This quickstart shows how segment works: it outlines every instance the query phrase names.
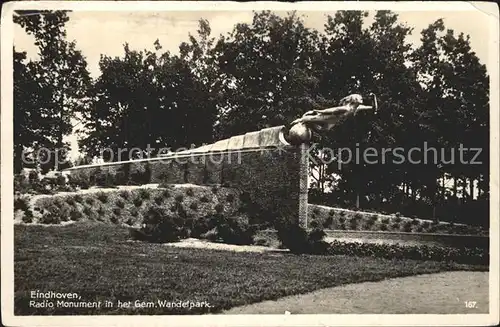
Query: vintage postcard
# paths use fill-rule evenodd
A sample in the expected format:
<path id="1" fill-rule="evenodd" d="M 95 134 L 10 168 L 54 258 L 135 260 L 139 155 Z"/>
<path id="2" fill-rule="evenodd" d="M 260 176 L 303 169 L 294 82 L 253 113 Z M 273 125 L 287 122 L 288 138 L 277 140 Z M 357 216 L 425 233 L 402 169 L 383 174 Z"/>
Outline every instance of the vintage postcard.
<path id="1" fill-rule="evenodd" d="M 499 9 L 493 2 L 349 2 L 15 1 L 4 4 L 1 16 L 1 191 L 2 319 L 5 326 L 102 326 L 106 325 L 225 326 L 392 326 L 497 325 L 499 321 L 499 159 Z"/>

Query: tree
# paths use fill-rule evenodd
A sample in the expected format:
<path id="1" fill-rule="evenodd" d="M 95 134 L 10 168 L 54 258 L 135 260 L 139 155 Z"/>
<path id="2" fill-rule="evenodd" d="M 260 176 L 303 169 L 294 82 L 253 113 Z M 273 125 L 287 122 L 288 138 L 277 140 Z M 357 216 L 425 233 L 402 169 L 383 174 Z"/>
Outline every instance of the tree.
<path id="1" fill-rule="evenodd" d="M 91 83 L 86 61 L 80 51 L 76 49 L 76 43 L 67 41 L 66 36 L 65 25 L 69 19 L 66 11 L 43 11 L 31 12 L 20 12 L 14 17 L 14 21 L 25 29 L 27 33 L 35 37 L 35 44 L 38 48 L 39 59 L 33 66 L 33 76 L 38 83 L 44 99 L 34 105 L 42 111 L 43 123 L 38 133 L 46 139 L 45 147 L 54 153 L 58 151 L 60 156 L 67 152 L 68 146 L 62 138 L 72 132 L 72 119 L 76 118 L 78 113 L 84 112 L 87 108 L 88 104 L 87 90 Z"/>
<path id="2" fill-rule="evenodd" d="M 378 149 L 378 164 L 368 164 L 360 157 L 360 162 L 344 164 L 341 170 L 337 169 L 339 157 L 330 164 L 328 171 L 341 177 L 335 187 L 345 189 L 349 197 L 359 205 L 361 195 L 372 197 L 378 201 L 392 197 L 403 178 L 405 170 L 403 166 L 391 164 L 391 158 L 386 158 L 387 163 L 382 163 L 380 156 L 382 148 L 400 146 L 410 140 L 403 131 L 413 125 L 407 123 L 415 119 L 419 87 L 415 80 L 415 73 L 407 63 L 412 49 L 405 39 L 411 32 L 410 28 L 397 22 L 397 15 L 388 11 L 378 11 L 370 28 L 363 28 L 364 19 L 369 13 L 360 11 L 338 11 L 334 17 L 329 16 L 325 28 L 325 33 L 322 37 L 321 65 L 320 92 L 326 98 L 338 100 L 347 94 L 354 93 L 367 94 L 371 92 L 379 97 L 380 113 L 377 117 L 367 114 L 344 122 L 322 139 L 322 145 L 334 149 L 349 148 L 354 154 L 356 149 L 362 154 L 367 147 Z"/>
<path id="3" fill-rule="evenodd" d="M 422 46 L 415 52 L 415 62 L 419 72 L 419 80 L 424 86 L 425 91 L 423 95 L 425 106 L 430 109 L 426 112 L 426 129 L 433 135 L 439 147 L 457 151 L 461 145 L 465 148 L 481 148 L 482 152 L 479 160 L 483 162 L 482 166 L 459 162 L 458 154 L 453 163 L 442 166 L 440 175 L 449 174 L 454 180 L 453 197 L 457 198 L 459 180 L 469 179 L 469 184 L 473 185 L 475 180 L 479 181 L 484 177 L 488 176 L 489 144 L 489 97 L 489 83 L 485 65 L 481 64 L 470 46 L 469 36 L 464 36 L 463 32 L 456 37 L 453 30 L 446 30 L 441 18 L 422 31 Z M 470 151 L 464 161 L 470 161 L 474 153 Z M 462 189 L 463 194 L 467 193 Z"/>
<path id="4" fill-rule="evenodd" d="M 182 57 L 172 55 L 168 52 L 160 53 L 161 44 L 156 40 L 154 52 L 147 50 L 141 51 L 131 50 L 127 44 L 124 45 L 124 54 L 123 58 L 102 56 L 99 64 L 102 74 L 95 83 L 93 106 L 85 118 L 84 128 L 89 132 L 78 142 L 88 156 L 100 156 L 100 149 L 109 149 L 107 160 L 127 160 L 138 156 L 155 155 L 160 148 L 172 148 L 172 150 L 194 143 L 211 142 L 215 117 L 208 85 L 203 81 L 204 76 L 194 69 L 194 63 Z M 125 150 L 119 155 L 120 149 Z M 130 152 L 135 148 L 135 153 Z"/>
<path id="5" fill-rule="evenodd" d="M 215 48 L 220 77 L 222 81 L 222 91 L 225 101 L 219 104 L 220 114 L 217 130 L 219 138 L 236 135 L 266 127 L 288 123 L 302 113 L 315 107 L 319 100 L 316 89 L 317 81 L 312 70 L 314 61 L 318 54 L 317 32 L 305 27 L 302 19 L 292 12 L 283 18 L 268 11 L 258 13 L 255 11 L 252 24 L 237 24 L 228 36 L 220 36 Z"/>
<path id="6" fill-rule="evenodd" d="M 43 124 L 43 112 L 36 106 L 44 101 L 44 95 L 38 82 L 35 75 L 36 69 L 36 64 L 32 62 L 26 62 L 27 56 L 25 52 L 17 52 L 14 47 L 14 62 L 13 66 L 14 74 L 14 117 L 13 121 L 14 127 L 14 172 L 19 173 L 26 164 L 23 160 L 23 155 L 27 158 L 33 159 L 33 155 L 29 156 L 26 150 L 39 147 L 49 143 L 45 136 L 41 131 Z"/>

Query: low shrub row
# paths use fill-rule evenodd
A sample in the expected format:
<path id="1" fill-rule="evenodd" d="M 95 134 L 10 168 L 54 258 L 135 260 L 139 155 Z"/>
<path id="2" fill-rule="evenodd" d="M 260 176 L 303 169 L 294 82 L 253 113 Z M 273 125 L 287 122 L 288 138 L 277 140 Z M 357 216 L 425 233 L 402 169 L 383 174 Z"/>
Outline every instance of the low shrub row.
<path id="1" fill-rule="evenodd" d="M 151 179 L 151 166 L 147 163 L 125 163 L 115 167 L 108 166 L 103 168 L 99 167 L 95 167 L 86 169 L 75 170 L 71 172 L 70 179 L 71 184 L 81 189 L 87 189 L 92 186 L 107 187 L 105 188 L 115 187 L 119 185 L 142 185 L 150 183 Z"/>
<path id="2" fill-rule="evenodd" d="M 386 231 L 423 233 L 449 234 L 466 235 L 487 235 L 488 231 L 477 226 L 473 226 L 443 222 L 439 222 L 403 217 L 398 214 L 394 215 L 384 215 L 373 213 L 346 210 L 335 208 L 309 204 L 309 210 L 311 217 L 310 228 L 318 228 L 338 230 Z"/>
<path id="3" fill-rule="evenodd" d="M 19 174 L 14 176 L 14 192 L 20 194 L 54 194 L 58 192 L 72 192 L 76 190 L 75 185 L 70 184 L 65 176 L 59 174 L 54 177 L 41 179 L 37 172 L 33 171 L 27 176 Z"/>
<path id="4" fill-rule="evenodd" d="M 478 247 L 474 248 L 459 248 L 432 246 L 423 245 L 415 246 L 409 246 L 397 244 L 361 243 L 355 242 L 349 243 L 337 241 L 333 241 L 329 246 L 327 252 L 329 254 L 336 255 L 363 256 L 390 258 L 422 260 L 454 262 L 465 264 L 471 264 L 488 265 L 489 261 L 489 251 Z"/>
<path id="5" fill-rule="evenodd" d="M 236 213 L 230 215 L 226 215 L 219 213 L 201 217 L 194 217 L 187 219 L 182 219 L 179 215 L 175 215 L 160 207 L 155 206 L 150 208 L 146 214 L 141 229 L 130 228 L 130 236 L 136 240 L 157 243 L 162 243 L 175 242 L 190 237 L 210 240 L 213 242 L 220 242 L 229 244 L 244 245 L 253 244 L 255 232 L 259 228 L 255 225 L 250 225 L 249 220 L 244 214 Z"/>

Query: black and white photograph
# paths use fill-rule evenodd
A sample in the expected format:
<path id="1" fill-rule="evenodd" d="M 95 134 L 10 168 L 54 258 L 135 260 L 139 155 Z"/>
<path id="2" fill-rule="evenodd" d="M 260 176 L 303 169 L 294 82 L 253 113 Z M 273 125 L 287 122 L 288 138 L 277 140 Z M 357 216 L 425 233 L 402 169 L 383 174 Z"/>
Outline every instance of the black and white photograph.
<path id="1" fill-rule="evenodd" d="M 5 326 L 124 325 L 302 326 L 307 325 L 496 325 L 499 321 L 498 257 L 499 213 L 498 171 L 499 129 L 499 7 L 493 2 L 306 2 L 126 1 L 21 1 L 5 3 L 2 9 L 1 167 L 2 311 Z"/>

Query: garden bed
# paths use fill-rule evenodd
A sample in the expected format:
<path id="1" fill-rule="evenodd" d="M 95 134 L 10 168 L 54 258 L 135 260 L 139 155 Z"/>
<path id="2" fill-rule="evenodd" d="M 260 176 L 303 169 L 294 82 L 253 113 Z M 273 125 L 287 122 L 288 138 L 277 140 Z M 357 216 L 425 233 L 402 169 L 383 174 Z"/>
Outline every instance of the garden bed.
<path id="1" fill-rule="evenodd" d="M 309 227 L 319 227 L 325 229 L 337 230 L 390 231 L 396 232 L 442 234 L 473 235 L 488 235 L 488 231 L 476 226 L 457 224 L 405 217 L 394 215 L 386 215 L 368 212 L 356 211 L 319 205 L 309 204 L 308 208 L 309 216 Z"/>

